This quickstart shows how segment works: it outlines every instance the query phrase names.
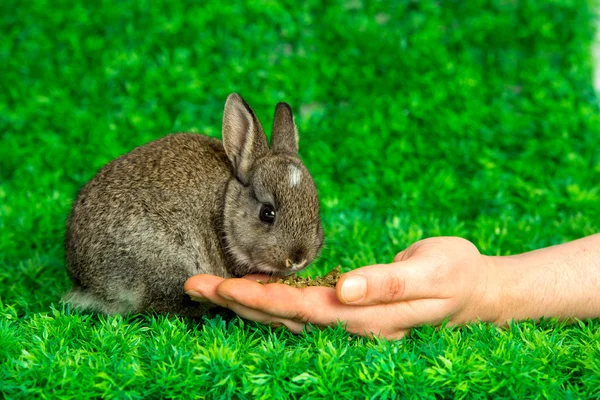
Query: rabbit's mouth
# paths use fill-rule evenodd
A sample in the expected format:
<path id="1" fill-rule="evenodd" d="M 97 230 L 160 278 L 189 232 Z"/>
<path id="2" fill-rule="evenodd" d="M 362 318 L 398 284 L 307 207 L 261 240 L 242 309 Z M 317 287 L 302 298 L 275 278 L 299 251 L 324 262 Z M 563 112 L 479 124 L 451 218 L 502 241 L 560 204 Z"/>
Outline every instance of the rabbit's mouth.
<path id="1" fill-rule="evenodd" d="M 256 273 L 257 274 L 263 274 L 275 277 L 280 277 L 289 276 L 294 274 L 304 268 L 290 268 L 285 270 L 262 263 L 260 263 L 252 270 L 252 274 Z"/>

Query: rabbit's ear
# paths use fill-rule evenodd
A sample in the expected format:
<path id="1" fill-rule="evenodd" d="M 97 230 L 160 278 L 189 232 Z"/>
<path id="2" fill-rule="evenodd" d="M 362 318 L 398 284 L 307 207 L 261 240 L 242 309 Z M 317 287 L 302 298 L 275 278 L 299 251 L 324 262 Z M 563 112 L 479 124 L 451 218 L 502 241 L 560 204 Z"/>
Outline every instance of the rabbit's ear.
<path id="1" fill-rule="evenodd" d="M 297 154 L 298 152 L 298 147 L 299 137 L 297 128 L 295 124 L 293 114 L 290 106 L 287 103 L 279 102 L 276 107 L 273 126 L 272 137 L 272 149 L 276 152 L 283 152 Z"/>
<path id="2" fill-rule="evenodd" d="M 268 150 L 268 144 L 263 130 L 253 111 L 243 99 L 242 97 L 235 93 L 228 96 L 224 109 L 222 133 L 224 149 L 229 159 L 232 163 L 237 177 L 245 185 L 248 181 L 248 175 L 253 163 L 260 158 L 265 155 Z"/>

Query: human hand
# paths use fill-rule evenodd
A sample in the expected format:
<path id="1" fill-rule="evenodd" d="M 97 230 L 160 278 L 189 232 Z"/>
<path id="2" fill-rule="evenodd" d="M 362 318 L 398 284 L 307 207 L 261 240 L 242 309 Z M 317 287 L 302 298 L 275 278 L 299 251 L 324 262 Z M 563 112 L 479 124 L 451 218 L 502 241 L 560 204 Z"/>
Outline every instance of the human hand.
<path id="1" fill-rule="evenodd" d="M 368 266 L 351 271 L 342 276 L 335 289 L 322 287 L 293 288 L 283 284 L 261 284 L 254 281 L 260 276 L 250 276 L 238 279 L 225 279 L 210 275 L 196 275 L 186 282 L 185 291 L 197 300 L 206 300 L 230 309 L 244 318 L 266 324 L 284 325 L 294 332 L 301 332 L 307 324 L 323 327 L 335 325 L 341 320 L 349 332 L 364 335 L 379 335 L 392 339 L 401 338 L 413 327 L 425 324 L 439 324 L 449 317 L 449 325 L 479 320 L 493 321 L 498 317 L 496 307 L 500 289 L 494 266 L 470 241 L 455 237 L 438 237 L 419 241 L 397 255 L 392 263 Z"/>

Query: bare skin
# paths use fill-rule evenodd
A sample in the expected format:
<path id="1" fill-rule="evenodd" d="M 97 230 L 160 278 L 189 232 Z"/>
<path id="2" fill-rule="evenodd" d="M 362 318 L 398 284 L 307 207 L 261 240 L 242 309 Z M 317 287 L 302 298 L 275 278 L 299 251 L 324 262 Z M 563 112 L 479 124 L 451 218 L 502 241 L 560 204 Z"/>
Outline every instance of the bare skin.
<path id="1" fill-rule="evenodd" d="M 230 309 L 244 318 L 266 324 L 284 325 L 293 332 L 301 332 L 307 324 L 320 327 L 336 325 L 341 321 L 349 332 L 364 335 L 380 335 L 390 339 L 400 339 L 414 327 L 425 324 L 439 324 L 447 318 L 452 325 L 484 320 L 504 327 L 509 320 L 538 319 L 542 317 L 556 317 L 566 320 L 600 317 L 600 233 L 582 239 L 514 256 L 483 256 L 470 241 L 456 237 L 437 237 L 419 241 L 397 255 L 392 263 L 367 266 L 344 274 L 339 280 L 335 289 L 322 287 L 293 288 L 283 284 L 261 284 L 254 281 L 266 278 L 258 275 L 235 279 L 225 279 L 210 275 L 195 275 L 185 283 L 185 290 L 194 300 L 202 302 L 208 301 Z"/>

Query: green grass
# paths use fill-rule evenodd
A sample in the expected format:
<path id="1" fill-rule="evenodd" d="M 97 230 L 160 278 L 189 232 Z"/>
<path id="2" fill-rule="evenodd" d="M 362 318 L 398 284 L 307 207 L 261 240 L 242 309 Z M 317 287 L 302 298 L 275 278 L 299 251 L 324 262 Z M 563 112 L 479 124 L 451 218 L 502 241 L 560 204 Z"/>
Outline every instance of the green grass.
<path id="1" fill-rule="evenodd" d="M 240 92 L 253 107 L 266 128 L 271 125 L 274 103 L 287 100 L 294 108 L 301 135 L 301 154 L 320 190 L 327 245 L 320 259 L 308 273 L 319 274 L 340 263 L 345 270 L 389 259 L 416 240 L 433 235 L 459 235 L 471 240 L 486 254 L 513 254 L 600 232 L 600 110 L 591 83 L 592 70 L 590 52 L 595 23 L 591 2 L 574 0 L 534 1 L 379 1 L 284 2 L 262 1 L 234 4 L 182 1 L 155 2 L 2 0 L 0 12 L 0 398 L 165 397 L 277 398 L 282 396 L 320 398 L 464 397 L 600 398 L 600 321 L 564 326 L 554 321 L 522 322 L 502 331 L 485 324 L 450 329 L 418 328 L 400 342 L 350 337 L 337 327 L 296 336 L 235 318 L 227 322 L 216 316 L 202 322 L 155 315 L 112 317 L 79 314 L 65 310 L 58 300 L 68 288 L 62 246 L 65 219 L 77 190 L 105 163 L 139 145 L 172 131 L 195 131 L 219 137 L 224 100 L 231 91 Z"/>

